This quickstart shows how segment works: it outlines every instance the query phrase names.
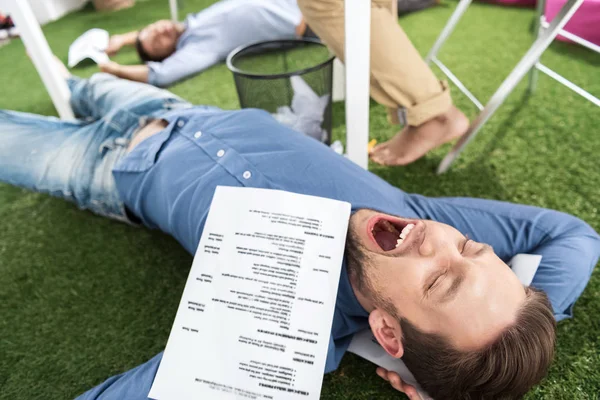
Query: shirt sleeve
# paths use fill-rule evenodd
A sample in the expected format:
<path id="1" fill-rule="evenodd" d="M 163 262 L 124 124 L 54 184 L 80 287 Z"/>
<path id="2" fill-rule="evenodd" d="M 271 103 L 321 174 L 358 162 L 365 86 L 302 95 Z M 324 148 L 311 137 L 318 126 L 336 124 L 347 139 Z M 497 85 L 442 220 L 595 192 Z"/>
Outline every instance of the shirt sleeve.
<path id="1" fill-rule="evenodd" d="M 172 55 L 161 62 L 150 62 L 147 64 L 149 68 L 148 79 L 149 84 L 160 87 L 166 87 L 180 80 L 198 73 L 216 64 L 221 61 L 221 56 L 213 52 L 208 52 L 195 46 L 187 46 L 178 50 Z"/>

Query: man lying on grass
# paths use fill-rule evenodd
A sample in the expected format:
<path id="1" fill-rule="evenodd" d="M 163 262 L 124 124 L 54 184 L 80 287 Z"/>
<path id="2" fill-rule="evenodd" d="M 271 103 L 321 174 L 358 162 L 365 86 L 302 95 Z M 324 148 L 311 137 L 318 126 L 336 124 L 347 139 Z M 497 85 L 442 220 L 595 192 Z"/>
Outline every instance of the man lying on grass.
<path id="1" fill-rule="evenodd" d="M 121 65 L 112 61 L 100 65 L 101 70 L 119 77 L 163 87 L 169 86 L 175 82 L 199 73 L 224 60 L 231 51 L 240 46 L 260 41 L 291 39 L 311 34 L 303 20 L 295 0 L 223 0 L 197 13 L 188 15 L 184 23 L 162 20 L 149 25 L 141 30 L 112 36 L 106 53 L 113 55 L 125 46 L 135 46 L 141 61 L 142 65 Z"/>
<path id="2" fill-rule="evenodd" d="M 279 189 L 351 202 L 352 214 L 327 357 L 325 373 L 337 369 L 354 333 L 369 327 L 382 347 L 393 357 L 402 358 L 425 390 L 436 399 L 518 399 L 543 378 L 554 356 L 555 321 L 571 317 L 573 305 L 585 287 L 600 253 L 600 237 L 586 223 L 572 216 L 547 209 L 473 198 L 429 198 L 401 191 L 314 140 L 278 124 L 268 113 L 258 110 L 224 111 L 210 106 L 194 106 L 167 91 L 100 73 L 87 80 L 68 76 L 72 107 L 83 120 L 73 123 L 48 117 L 7 111 L 0 111 L 0 181 L 65 198 L 100 215 L 163 230 L 177 239 L 192 255 L 196 251 L 216 185 Z M 143 365 L 112 378 L 82 395 L 79 399 L 146 399 L 161 358 L 160 354 Z M 530 289 L 523 286 L 504 262 L 518 253 L 536 253 L 543 257 Z M 403 383 L 397 375 L 380 369 L 378 373 L 411 398 L 418 398 L 414 388 Z"/>

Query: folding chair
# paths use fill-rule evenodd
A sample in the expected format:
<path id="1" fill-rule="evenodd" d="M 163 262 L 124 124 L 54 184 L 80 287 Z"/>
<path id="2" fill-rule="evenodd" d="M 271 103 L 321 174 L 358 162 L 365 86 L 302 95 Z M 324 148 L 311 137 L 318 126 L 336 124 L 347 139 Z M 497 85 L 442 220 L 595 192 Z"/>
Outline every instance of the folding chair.
<path id="1" fill-rule="evenodd" d="M 588 92 L 552 70 L 546 66 L 537 61 L 530 73 L 529 78 L 529 89 L 531 93 L 535 90 L 538 76 L 537 71 L 539 71 L 554 79 L 560 83 L 566 86 L 578 94 L 590 101 L 595 105 L 600 106 L 600 99 L 592 95 Z M 536 29 L 538 38 L 543 32 L 545 30 L 549 28 L 549 24 L 544 13 L 545 10 L 546 0 L 538 0 L 537 6 Z M 563 29 L 560 29 L 558 33 L 562 36 L 591 50 L 600 54 L 600 46 L 597 45 L 586 40 Z"/>
<path id="2" fill-rule="evenodd" d="M 69 102 L 70 96 L 70 92 L 66 83 L 55 64 L 52 53 L 45 37 L 36 19 L 28 1 L 22 0 L 3 0 L 2 4 L 14 20 L 31 59 L 45 86 L 59 115 L 63 119 L 75 119 L 74 115 Z"/>
<path id="3" fill-rule="evenodd" d="M 538 14 L 539 26 L 537 38 L 527 52 L 492 96 L 485 107 L 466 87 L 437 57 L 438 52 L 450 35 L 472 0 L 461 0 L 427 56 L 425 61 L 436 64 L 446 76 L 473 102 L 480 111 L 467 132 L 444 158 L 438 168 L 438 174 L 446 172 L 465 147 L 477 134 L 486 122 L 491 117 L 526 74 L 531 70 L 530 89 L 534 88 L 536 80 L 536 70 L 541 71 L 599 106 L 600 100 L 590 94 L 540 63 L 539 59 L 558 34 L 562 35 L 595 51 L 599 51 L 599 47 L 593 44 L 567 32 L 562 29 L 581 5 L 584 0 L 568 0 L 552 21 L 548 23 L 543 16 L 544 0 L 538 0 Z"/>
<path id="4" fill-rule="evenodd" d="M 70 92 L 67 85 L 55 64 L 52 52 L 31 8 L 29 2 L 25 0 L 0 0 L 0 2 L 6 9 L 6 10 L 13 18 L 20 31 L 20 35 L 32 60 L 34 65 L 44 84 L 59 115 L 63 119 L 73 119 L 75 118 L 69 102 L 70 96 Z M 178 7 L 177 0 L 169 0 L 170 11 L 172 20 L 178 21 Z"/>

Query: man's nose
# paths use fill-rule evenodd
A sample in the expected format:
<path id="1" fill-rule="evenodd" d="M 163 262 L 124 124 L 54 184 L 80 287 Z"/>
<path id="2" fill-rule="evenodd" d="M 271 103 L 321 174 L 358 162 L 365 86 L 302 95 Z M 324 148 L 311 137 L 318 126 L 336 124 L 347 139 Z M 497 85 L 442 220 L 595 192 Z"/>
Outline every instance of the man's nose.
<path id="1" fill-rule="evenodd" d="M 423 232 L 420 233 L 424 236 L 423 237 L 422 242 L 418 249 L 420 256 L 425 257 L 431 257 L 435 255 L 436 253 L 436 248 L 432 240 L 428 240 L 427 233 L 426 225 L 425 224 Z"/>

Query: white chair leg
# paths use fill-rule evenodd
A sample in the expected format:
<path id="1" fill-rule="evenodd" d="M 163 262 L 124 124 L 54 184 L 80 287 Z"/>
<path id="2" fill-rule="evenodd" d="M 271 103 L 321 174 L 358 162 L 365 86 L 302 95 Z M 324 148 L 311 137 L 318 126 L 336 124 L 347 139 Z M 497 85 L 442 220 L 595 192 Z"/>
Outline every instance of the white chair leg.
<path id="1" fill-rule="evenodd" d="M 70 91 L 54 60 L 53 55 L 44 35 L 32 11 L 28 1 L 22 0 L 8 0 L 3 3 L 7 7 L 5 11 L 10 14 L 13 19 L 31 59 L 38 72 L 53 103 L 59 115 L 63 119 L 75 119 L 74 115 L 69 102 L 70 96 Z"/>
<path id="2" fill-rule="evenodd" d="M 366 170 L 368 166 L 368 146 L 369 130 L 370 46 L 371 0 L 345 0 L 345 56 L 346 78 L 346 112 L 347 152 L 348 158 Z"/>
<path id="3" fill-rule="evenodd" d="M 451 34 L 454 29 L 472 1 L 473 0 L 460 0 L 460 1 L 455 10 L 448 21 L 431 49 L 425 59 L 426 63 L 429 64 L 437 55 L 442 46 Z"/>
<path id="4" fill-rule="evenodd" d="M 346 81 L 345 76 L 346 72 L 343 63 L 337 58 L 335 58 L 333 64 L 333 71 L 332 94 L 332 101 L 336 102 L 345 100 L 345 91 Z"/>
<path id="5" fill-rule="evenodd" d="M 496 91 L 485 107 L 472 124 L 467 132 L 458 142 L 442 161 L 438 169 L 438 174 L 446 172 L 454 161 L 470 141 L 474 138 L 481 128 L 500 106 L 520 81 L 534 65 L 553 40 L 583 2 L 583 0 L 568 0 L 553 20 L 549 27 L 543 32 Z"/>
<path id="6" fill-rule="evenodd" d="M 537 0 L 537 4 L 536 15 L 534 23 L 534 30 L 537 40 L 543 31 L 543 27 L 541 22 L 544 17 L 546 0 Z M 539 73 L 535 67 L 530 69 L 529 75 L 529 79 L 528 90 L 531 94 L 535 91 L 537 84 L 538 77 Z M 538 59 L 536 63 L 540 60 Z"/>
<path id="7" fill-rule="evenodd" d="M 169 2 L 171 17 L 172 21 L 177 22 L 178 22 L 178 1 L 176 0 L 169 0 Z"/>

